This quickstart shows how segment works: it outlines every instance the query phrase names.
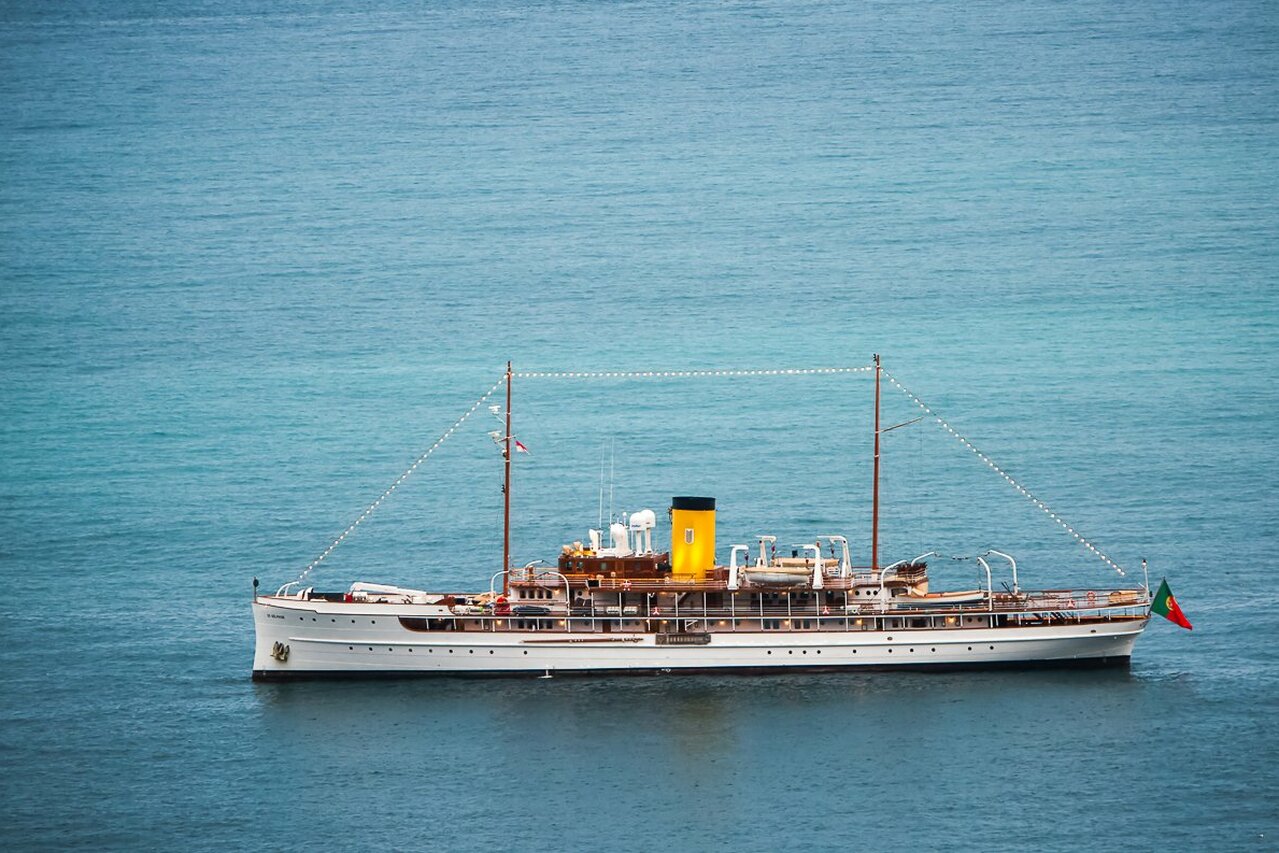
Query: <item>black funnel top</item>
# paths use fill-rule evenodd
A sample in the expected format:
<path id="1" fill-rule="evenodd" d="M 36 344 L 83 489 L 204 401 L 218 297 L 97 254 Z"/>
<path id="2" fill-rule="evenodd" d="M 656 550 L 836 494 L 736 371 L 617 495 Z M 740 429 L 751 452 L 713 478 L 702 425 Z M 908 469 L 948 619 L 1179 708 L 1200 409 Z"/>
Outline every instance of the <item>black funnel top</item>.
<path id="1" fill-rule="evenodd" d="M 693 511 L 715 511 L 715 498 L 711 497 L 677 496 L 672 498 L 671 505 L 673 509 Z"/>

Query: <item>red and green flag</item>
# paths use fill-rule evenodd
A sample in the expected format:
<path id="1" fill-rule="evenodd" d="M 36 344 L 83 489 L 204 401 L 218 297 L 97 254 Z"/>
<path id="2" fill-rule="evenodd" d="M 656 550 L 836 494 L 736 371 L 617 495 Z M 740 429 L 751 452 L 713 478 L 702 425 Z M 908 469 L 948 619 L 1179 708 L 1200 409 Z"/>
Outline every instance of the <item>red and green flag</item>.
<path id="1" fill-rule="evenodd" d="M 1151 607 L 1152 612 L 1159 614 L 1183 628 L 1193 630 L 1191 623 L 1187 619 L 1170 590 L 1166 580 L 1164 579 L 1154 597 Z"/>

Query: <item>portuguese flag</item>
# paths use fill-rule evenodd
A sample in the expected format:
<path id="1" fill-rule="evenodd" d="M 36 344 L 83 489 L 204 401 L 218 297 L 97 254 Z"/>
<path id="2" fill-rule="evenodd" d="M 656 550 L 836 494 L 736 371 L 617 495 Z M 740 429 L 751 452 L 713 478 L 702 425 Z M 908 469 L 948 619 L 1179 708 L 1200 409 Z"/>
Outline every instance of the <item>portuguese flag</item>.
<path id="1" fill-rule="evenodd" d="M 1171 591 L 1165 578 L 1154 597 L 1151 607 L 1152 612 L 1159 614 L 1183 628 L 1193 630 L 1191 623 L 1187 620 Z"/>

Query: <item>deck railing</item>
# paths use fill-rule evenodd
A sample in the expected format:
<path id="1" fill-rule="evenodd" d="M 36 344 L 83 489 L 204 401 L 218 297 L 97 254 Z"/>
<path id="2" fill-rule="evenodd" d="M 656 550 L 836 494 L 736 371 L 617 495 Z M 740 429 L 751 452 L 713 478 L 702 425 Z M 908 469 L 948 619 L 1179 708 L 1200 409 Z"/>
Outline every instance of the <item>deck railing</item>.
<path id="1" fill-rule="evenodd" d="M 870 629 L 886 620 L 897 620 L 902 627 L 914 627 L 913 622 L 926 619 L 927 626 L 963 626 L 975 618 L 1009 620 L 1000 624 L 1013 624 L 1090 619 L 1130 618 L 1145 615 L 1150 601 L 1143 590 L 1054 590 L 1029 594 L 998 596 L 993 601 L 946 607 L 905 607 L 877 602 L 828 604 L 821 601 L 785 605 L 739 602 L 737 606 L 702 607 L 700 601 L 675 607 L 672 602 L 652 600 L 640 604 L 612 605 L 605 604 L 565 606 L 561 603 L 546 602 L 531 606 L 542 612 L 518 612 L 519 605 L 506 609 L 456 616 L 488 624 L 496 621 L 536 623 L 558 623 L 564 627 L 607 622 L 666 624 L 693 621 L 716 623 L 734 628 L 740 623 L 764 620 L 781 628 L 793 628 L 796 621 L 815 629 L 864 627 Z"/>

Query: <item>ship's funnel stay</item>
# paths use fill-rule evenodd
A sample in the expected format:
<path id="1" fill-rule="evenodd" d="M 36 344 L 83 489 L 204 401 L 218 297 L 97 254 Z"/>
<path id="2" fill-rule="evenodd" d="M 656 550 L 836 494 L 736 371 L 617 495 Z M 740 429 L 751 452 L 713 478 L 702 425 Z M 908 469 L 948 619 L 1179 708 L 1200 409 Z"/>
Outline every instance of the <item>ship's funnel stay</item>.
<path id="1" fill-rule="evenodd" d="M 672 498 L 671 511 L 672 528 L 671 533 L 671 560 L 672 574 L 675 578 L 690 580 L 704 580 L 715 565 L 715 499 L 711 497 L 676 496 Z"/>

